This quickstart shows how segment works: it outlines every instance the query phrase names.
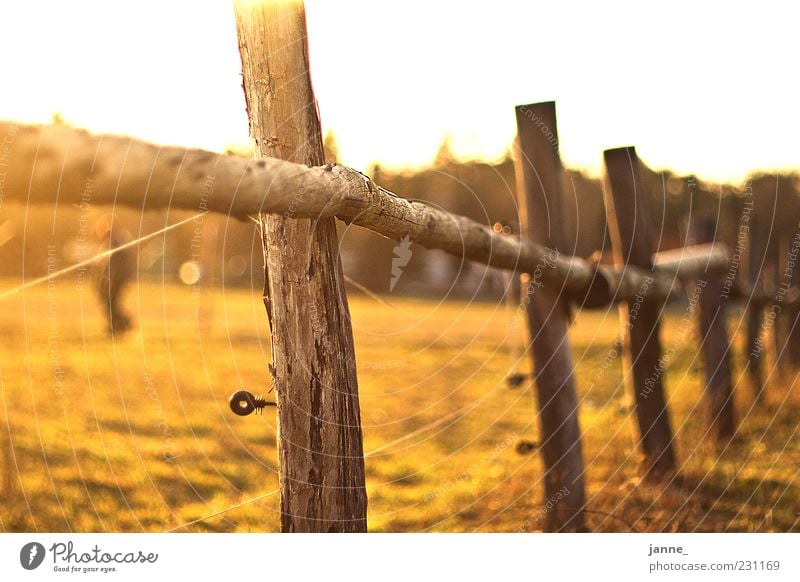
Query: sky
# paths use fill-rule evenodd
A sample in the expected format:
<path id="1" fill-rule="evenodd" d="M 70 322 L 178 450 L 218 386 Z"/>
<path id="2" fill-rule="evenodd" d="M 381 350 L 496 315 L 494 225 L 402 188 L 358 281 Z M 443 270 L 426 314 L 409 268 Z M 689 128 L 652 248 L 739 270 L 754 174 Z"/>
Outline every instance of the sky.
<path id="1" fill-rule="evenodd" d="M 634 144 L 645 164 L 717 181 L 739 181 L 752 170 L 787 171 L 800 168 L 800 131 L 797 26 L 800 10 L 790 3 L 570 1 L 404 1 L 306 0 L 312 76 L 324 129 L 336 133 L 341 162 L 362 170 L 376 162 L 395 169 L 429 163 L 447 135 L 456 154 L 466 159 L 498 159 L 507 151 L 515 133 L 513 105 L 555 99 L 562 158 L 567 165 L 599 174 L 603 149 Z M 247 143 L 248 134 L 232 5 L 228 0 L 196 1 L 31 0 L 0 3 L 0 118 L 46 123 L 56 111 L 72 124 L 98 132 L 128 134 L 154 142 L 223 151 L 229 145 Z"/>

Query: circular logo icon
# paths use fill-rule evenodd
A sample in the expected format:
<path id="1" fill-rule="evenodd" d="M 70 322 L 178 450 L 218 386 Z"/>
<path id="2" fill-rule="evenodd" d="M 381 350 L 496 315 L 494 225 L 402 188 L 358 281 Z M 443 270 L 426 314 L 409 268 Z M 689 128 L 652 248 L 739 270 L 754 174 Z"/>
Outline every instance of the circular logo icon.
<path id="1" fill-rule="evenodd" d="M 46 554 L 44 546 L 37 542 L 30 542 L 23 546 L 20 552 L 20 562 L 23 568 L 27 570 L 33 570 L 40 566 L 44 559 Z"/>

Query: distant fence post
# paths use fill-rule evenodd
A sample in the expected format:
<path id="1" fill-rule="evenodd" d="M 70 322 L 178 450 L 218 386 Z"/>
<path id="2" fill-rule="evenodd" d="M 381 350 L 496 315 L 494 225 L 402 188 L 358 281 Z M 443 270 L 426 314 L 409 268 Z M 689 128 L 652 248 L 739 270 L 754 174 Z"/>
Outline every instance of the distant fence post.
<path id="1" fill-rule="evenodd" d="M 546 528 L 551 531 L 574 531 L 583 529 L 584 483 L 584 471 L 575 380 L 568 334 L 567 293 L 559 284 L 537 280 L 538 273 L 532 272 L 526 285 L 522 287 L 523 302 L 527 303 L 527 311 L 532 342 L 536 389 L 540 411 L 541 445 L 545 469 L 545 502 L 552 505 L 554 499 L 559 500 L 546 515 Z M 515 163 L 522 235 L 536 242 L 557 250 L 562 242 L 563 208 L 563 172 L 558 150 L 555 102 L 517 106 L 518 150 Z"/>
<path id="2" fill-rule="evenodd" d="M 800 295 L 800 230 L 796 229 L 785 231 L 779 239 L 779 290 L 781 294 L 783 306 L 781 313 L 781 332 L 780 342 L 783 347 L 785 367 L 790 379 L 800 371 L 800 305 L 799 301 Z M 796 218 L 793 222 L 797 224 Z"/>
<path id="3" fill-rule="evenodd" d="M 785 316 L 785 303 L 786 289 L 781 287 L 784 282 L 783 274 L 785 265 L 782 250 L 783 245 L 780 225 L 775 223 L 768 250 L 771 265 L 770 290 L 770 332 L 774 353 L 774 366 L 771 371 L 770 376 L 774 373 L 780 380 L 786 382 L 789 378 L 789 362 L 790 358 L 787 345 L 787 331 L 786 327 L 788 320 Z"/>
<path id="4" fill-rule="evenodd" d="M 661 346 L 659 337 L 661 302 L 647 299 L 648 288 L 643 284 L 638 298 L 621 307 L 621 318 L 626 347 L 625 354 L 626 366 L 625 377 L 633 396 L 639 432 L 638 436 L 644 457 L 645 477 L 660 479 L 674 472 L 676 466 L 671 425 L 663 387 L 664 364 L 661 359 Z M 652 250 L 650 202 L 642 181 L 640 164 L 634 146 L 605 150 L 604 158 L 607 181 L 606 196 L 607 214 L 615 261 L 619 268 L 631 265 L 648 270 L 652 269 Z"/>
<path id="5" fill-rule="evenodd" d="M 766 248 L 760 220 L 757 216 L 750 216 L 747 237 L 747 250 L 746 259 L 747 263 L 745 287 L 751 295 L 744 298 L 747 302 L 746 315 L 746 339 L 745 344 L 747 373 L 756 406 L 763 401 L 764 391 L 764 380 L 762 370 L 762 357 L 764 349 L 764 341 L 761 336 L 763 322 L 764 304 L 759 297 L 763 292 L 764 287 L 761 275 L 766 258 Z"/>
<path id="6" fill-rule="evenodd" d="M 366 493 L 362 437 L 352 329 L 344 287 L 334 218 L 293 218 L 290 211 L 281 216 L 261 215 L 261 225 L 265 259 L 264 299 L 271 330 L 274 378 L 278 405 L 282 530 L 289 532 L 366 532 Z M 324 164 L 322 135 L 309 75 L 304 4 L 300 0 L 275 2 L 234 2 L 245 93 L 251 131 L 259 157 L 270 156 L 315 166 Z"/>
<path id="7" fill-rule="evenodd" d="M 705 372 L 705 393 L 708 401 L 710 425 L 715 432 L 715 437 L 718 444 L 725 444 L 735 435 L 736 427 L 734 407 L 732 375 L 730 361 L 730 344 L 727 329 L 726 305 L 722 294 L 724 281 L 719 275 L 710 275 L 698 280 L 694 288 L 698 289 L 698 317 L 702 355 Z M 693 224 L 695 243 L 714 243 L 716 230 L 716 220 L 710 217 L 702 217 Z"/>

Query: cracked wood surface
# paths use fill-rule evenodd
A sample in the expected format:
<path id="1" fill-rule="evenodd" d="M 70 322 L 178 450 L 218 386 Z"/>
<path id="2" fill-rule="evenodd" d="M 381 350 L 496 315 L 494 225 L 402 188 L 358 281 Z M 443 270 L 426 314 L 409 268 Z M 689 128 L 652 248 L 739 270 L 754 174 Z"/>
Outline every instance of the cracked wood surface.
<path id="1" fill-rule="evenodd" d="M 278 413 L 281 498 L 281 529 L 285 532 L 366 532 L 367 497 L 360 412 L 353 337 L 339 254 L 335 220 L 332 216 L 296 217 L 291 204 L 279 216 L 259 207 L 265 270 L 264 298 L 272 336 L 272 362 Z M 321 130 L 308 69 L 305 16 L 303 2 L 236 3 L 234 4 L 250 129 L 259 156 L 277 158 L 312 166 L 324 162 Z"/>
<path id="2" fill-rule="evenodd" d="M 45 203 L 80 204 L 87 195 L 90 203 L 119 204 L 144 211 L 171 209 L 219 212 L 244 219 L 264 213 L 315 219 L 337 217 L 397 241 L 408 235 L 412 242 L 496 267 L 531 273 L 538 270 L 544 280 L 558 282 L 583 307 L 595 307 L 633 299 L 647 279 L 654 278 L 647 288 L 652 297 L 665 297 L 677 290 L 676 279 L 692 278 L 698 267 L 709 273 L 726 271 L 730 255 L 722 244 L 706 248 L 688 260 L 690 249 L 683 249 L 680 256 L 655 263 L 653 272 L 628 265 L 622 270 L 577 257 L 564 256 L 531 241 L 493 232 L 490 227 L 464 217 L 400 197 L 382 188 L 361 173 L 339 165 L 313 167 L 269 157 L 256 160 L 186 148 L 158 146 L 127 137 L 98 135 L 62 126 L 34 126 L 2 121 L 0 127 L 0 196 L 23 203 Z M 278 143 L 271 139 L 259 142 L 267 153 Z M 207 196 L 201 184 L 213 182 L 213 193 Z"/>

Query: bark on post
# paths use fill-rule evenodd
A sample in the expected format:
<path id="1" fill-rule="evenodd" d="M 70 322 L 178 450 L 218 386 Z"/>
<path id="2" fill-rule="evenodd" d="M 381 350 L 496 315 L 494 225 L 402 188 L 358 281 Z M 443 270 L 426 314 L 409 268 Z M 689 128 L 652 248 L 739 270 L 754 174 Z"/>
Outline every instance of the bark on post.
<path id="1" fill-rule="evenodd" d="M 273 373 L 278 404 L 282 531 L 289 532 L 366 532 L 366 497 L 363 449 L 353 340 L 349 311 L 344 289 L 334 218 L 295 219 L 290 211 L 281 216 L 261 215 L 261 225 L 265 259 L 264 298 L 272 336 Z M 275 157 L 309 165 L 321 165 L 324 161 L 320 125 L 309 75 L 304 3 L 286 0 L 269 2 L 234 2 L 244 85 L 251 131 L 259 157 Z"/>
<path id="2" fill-rule="evenodd" d="M 749 227 L 747 235 L 747 249 L 746 288 L 750 290 L 751 295 L 747 297 L 746 328 L 746 349 L 747 372 L 754 398 L 754 402 L 758 405 L 763 401 L 764 383 L 762 371 L 762 355 L 764 347 L 761 335 L 763 320 L 764 304 L 754 296 L 756 291 L 761 292 L 764 286 L 760 284 L 762 267 L 766 258 L 765 240 L 760 227 L 759 218 L 751 216 L 749 220 Z"/>
<path id="3" fill-rule="evenodd" d="M 535 270 L 521 292 L 526 303 L 532 341 L 536 391 L 538 399 L 543 459 L 545 467 L 545 501 L 564 497 L 546 515 L 546 528 L 551 531 L 577 531 L 583 528 L 583 508 L 585 501 L 584 472 L 575 379 L 568 336 L 568 307 L 564 287 L 553 282 L 538 280 Z M 558 251 L 563 223 L 563 172 L 558 150 L 555 103 L 548 102 L 517 107 L 518 147 L 516 169 L 522 235 Z"/>
<path id="4" fill-rule="evenodd" d="M 626 380 L 633 395 L 638 427 L 638 440 L 643 452 L 645 477 L 660 479 L 673 473 L 676 467 L 672 431 L 663 388 L 663 367 L 659 334 L 661 302 L 646 298 L 649 287 L 645 282 L 640 290 L 639 298 L 620 308 L 625 344 Z M 607 182 L 605 201 L 615 261 L 619 269 L 629 265 L 648 270 L 652 269 L 652 251 L 649 200 L 641 178 L 640 162 L 633 147 L 605 150 L 604 157 Z"/>
<path id="5" fill-rule="evenodd" d="M 783 234 L 779 240 L 779 256 L 781 260 L 779 273 L 780 277 L 778 285 L 781 292 L 783 307 L 778 319 L 782 319 L 780 328 L 781 332 L 780 341 L 783 350 L 788 376 L 786 376 L 790 381 L 800 370 L 800 306 L 797 301 L 800 290 L 800 267 L 797 266 L 800 253 L 800 233 L 796 228 Z"/>
<path id="6" fill-rule="evenodd" d="M 9 136 L 4 186 L 5 202 L 80 205 L 89 187 L 92 203 L 131 207 L 141 212 L 172 209 L 220 213 L 242 219 L 258 213 L 290 214 L 297 218 L 335 217 L 400 242 L 407 237 L 419 246 L 434 248 L 497 268 L 540 273 L 542 278 L 560 285 L 585 308 L 599 307 L 634 298 L 645 279 L 654 273 L 628 266 L 623 271 L 575 256 L 561 255 L 552 260 L 552 251 L 525 238 L 509 237 L 471 219 L 395 195 L 356 171 L 339 165 L 314 167 L 273 158 L 250 159 L 185 148 L 158 146 L 128 137 L 99 135 L 61 126 L 39 126 L 0 121 L 0 136 Z M 677 258 L 660 252 L 655 267 L 658 276 L 650 289 L 651 295 L 667 298 L 679 288 L 674 279 L 692 278 L 699 268 L 724 272 L 728 270 L 729 252 L 717 244 L 712 248 L 683 249 Z"/>
<path id="7" fill-rule="evenodd" d="M 726 325 L 726 307 L 720 300 L 721 285 L 718 279 L 710 278 L 701 292 L 698 300 L 699 318 L 699 325 L 706 383 L 705 388 L 709 409 L 710 423 L 715 432 L 717 443 L 724 446 L 734 435 L 736 428 L 730 359 L 730 345 Z"/>
<path id="8" fill-rule="evenodd" d="M 787 285 L 785 276 L 786 258 L 783 251 L 785 247 L 784 236 L 780 229 L 781 225 L 775 225 L 775 231 L 771 238 L 768 252 L 771 259 L 771 300 L 770 304 L 771 316 L 771 337 L 774 353 L 774 365 L 770 375 L 775 374 L 782 383 L 790 383 L 791 375 L 791 370 L 788 340 L 788 328 L 789 320 L 786 314 L 786 306 L 787 294 L 790 289 Z"/>
<path id="9" fill-rule="evenodd" d="M 733 393 L 733 384 L 730 360 L 730 346 L 727 328 L 726 306 L 723 296 L 723 279 L 717 275 L 707 275 L 697 280 L 696 288 L 700 288 L 698 300 L 698 317 L 702 355 L 705 372 L 705 391 L 711 428 L 719 445 L 726 445 L 734 435 L 736 430 Z M 694 226 L 696 243 L 710 243 L 715 239 L 716 225 L 715 219 L 703 216 Z"/>

